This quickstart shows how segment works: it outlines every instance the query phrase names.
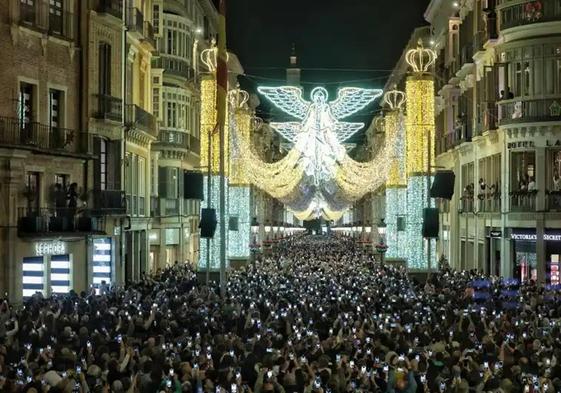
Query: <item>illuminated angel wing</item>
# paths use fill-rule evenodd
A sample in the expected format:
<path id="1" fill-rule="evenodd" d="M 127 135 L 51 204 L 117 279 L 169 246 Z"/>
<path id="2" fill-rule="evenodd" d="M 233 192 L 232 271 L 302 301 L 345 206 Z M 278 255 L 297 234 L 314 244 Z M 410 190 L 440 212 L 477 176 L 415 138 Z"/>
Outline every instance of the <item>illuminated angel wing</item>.
<path id="1" fill-rule="evenodd" d="M 277 123 L 273 122 L 269 124 L 274 130 L 287 140 L 294 143 L 301 128 L 301 124 L 296 122 L 289 122 Z"/>
<path id="2" fill-rule="evenodd" d="M 335 132 L 338 142 L 343 143 L 357 132 L 364 127 L 364 123 L 337 122 L 335 126 Z"/>
<path id="3" fill-rule="evenodd" d="M 351 87 L 343 88 L 338 91 L 338 98 L 330 103 L 332 115 L 339 120 L 347 117 L 361 110 L 383 94 L 383 90 L 375 89 L 366 89 Z"/>
<path id="4" fill-rule="evenodd" d="M 258 87 L 258 91 L 262 94 L 277 107 L 286 113 L 299 119 L 303 120 L 306 116 L 310 107 L 310 103 L 306 101 L 302 98 L 302 91 L 300 88 L 288 86 L 281 87 Z"/>

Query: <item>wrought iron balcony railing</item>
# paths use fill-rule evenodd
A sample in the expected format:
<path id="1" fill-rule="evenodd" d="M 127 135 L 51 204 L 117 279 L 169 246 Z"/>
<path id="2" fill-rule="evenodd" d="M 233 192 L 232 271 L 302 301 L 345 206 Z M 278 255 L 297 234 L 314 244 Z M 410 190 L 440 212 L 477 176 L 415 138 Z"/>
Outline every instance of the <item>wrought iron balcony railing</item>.
<path id="1" fill-rule="evenodd" d="M 538 98 L 534 99 L 520 98 L 498 101 L 498 113 L 499 125 L 505 125 L 517 123 L 538 122 L 561 121 L 561 97 L 555 98 Z"/>
<path id="2" fill-rule="evenodd" d="M 83 154 L 87 153 L 86 135 L 71 129 L 58 127 L 54 127 L 36 122 L 23 122 L 16 118 L 0 117 L 0 145 L 12 147 L 22 147 L 40 150 L 48 154 L 68 153 Z"/>
<path id="3" fill-rule="evenodd" d="M 546 22 L 557 21 L 561 20 L 561 3 L 557 0 L 501 0 L 498 5 L 499 18 L 501 31 L 520 26 Z"/>
<path id="4" fill-rule="evenodd" d="M 94 106 L 95 110 L 94 117 L 102 119 L 105 119 L 119 122 L 122 121 L 122 114 L 123 106 L 122 99 L 114 97 L 107 95 L 94 95 Z"/>
<path id="5" fill-rule="evenodd" d="M 127 104 L 125 114 L 125 121 L 128 126 L 132 128 L 136 128 L 141 130 L 155 137 L 159 136 L 158 135 L 158 129 L 156 120 L 154 116 L 150 113 L 138 106 L 133 104 Z"/>

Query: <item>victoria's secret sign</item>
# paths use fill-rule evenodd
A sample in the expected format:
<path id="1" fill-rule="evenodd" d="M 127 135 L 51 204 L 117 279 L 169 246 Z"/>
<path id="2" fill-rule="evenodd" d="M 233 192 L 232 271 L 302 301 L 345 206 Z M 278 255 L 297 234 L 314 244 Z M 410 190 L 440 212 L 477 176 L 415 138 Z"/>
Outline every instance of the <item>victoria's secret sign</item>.
<path id="1" fill-rule="evenodd" d="M 533 233 L 519 233 L 515 232 L 511 234 L 511 240 L 532 241 L 537 241 L 537 234 Z M 545 233 L 543 236 L 543 240 L 548 241 L 561 241 L 561 233 Z"/>

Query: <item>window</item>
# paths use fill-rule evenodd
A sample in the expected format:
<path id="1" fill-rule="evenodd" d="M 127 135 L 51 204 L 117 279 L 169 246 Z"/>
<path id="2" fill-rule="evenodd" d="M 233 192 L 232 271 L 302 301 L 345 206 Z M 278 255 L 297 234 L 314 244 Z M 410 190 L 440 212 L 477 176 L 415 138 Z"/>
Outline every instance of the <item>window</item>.
<path id="1" fill-rule="evenodd" d="M 36 21 L 36 9 L 35 11 L 36 5 L 35 0 L 20 0 L 20 16 L 21 20 L 27 24 L 35 25 Z"/>
<path id="2" fill-rule="evenodd" d="M 138 193 L 139 215 L 144 215 L 145 213 L 146 179 L 146 162 L 145 158 L 138 156 Z"/>
<path id="3" fill-rule="evenodd" d="M 99 95 L 111 95 L 111 45 L 107 43 L 100 43 L 99 46 Z"/>
<path id="4" fill-rule="evenodd" d="M 519 96 L 522 95 L 522 67 L 521 63 L 516 63 L 515 68 L 515 75 L 514 92 L 513 92 L 515 96 Z"/>
<path id="5" fill-rule="evenodd" d="M 160 94 L 160 89 L 158 88 L 153 88 L 153 95 L 152 99 L 153 109 L 152 111 L 154 116 L 156 119 L 160 119 L 160 98 L 159 100 Z"/>
<path id="6" fill-rule="evenodd" d="M 28 206 L 29 213 L 39 213 L 40 193 L 40 172 L 27 172 L 26 181 L 26 194 Z"/>
<path id="7" fill-rule="evenodd" d="M 108 143 L 106 139 L 99 139 L 100 143 L 99 165 L 100 181 L 100 190 L 107 190 L 108 170 Z"/>
<path id="8" fill-rule="evenodd" d="M 532 70 L 529 62 L 525 62 L 524 67 L 524 91 L 521 93 L 524 95 L 529 95 L 531 94 L 532 80 Z"/>
<path id="9" fill-rule="evenodd" d="M 56 174 L 54 177 L 54 183 L 56 184 L 60 184 L 64 190 L 69 184 L 69 180 L 68 182 L 69 176 L 65 174 Z"/>
<path id="10" fill-rule="evenodd" d="M 49 32 L 56 34 L 63 34 L 63 0 L 49 0 Z"/>
<path id="11" fill-rule="evenodd" d="M 155 35 L 160 33 L 160 6 L 158 5 L 154 5 L 153 8 L 153 25 Z"/>
<path id="12" fill-rule="evenodd" d="M 511 191 L 535 191 L 535 151 L 524 151 L 522 152 L 511 152 Z"/>
<path id="13" fill-rule="evenodd" d="M 18 116 L 21 128 L 28 128 L 34 120 L 34 86 L 28 83 L 22 82 L 20 86 L 20 92 L 18 110 Z"/>
<path id="14" fill-rule="evenodd" d="M 49 127 L 52 129 L 56 129 L 62 126 L 63 115 L 62 110 L 62 102 L 63 92 L 52 88 L 49 92 Z"/>

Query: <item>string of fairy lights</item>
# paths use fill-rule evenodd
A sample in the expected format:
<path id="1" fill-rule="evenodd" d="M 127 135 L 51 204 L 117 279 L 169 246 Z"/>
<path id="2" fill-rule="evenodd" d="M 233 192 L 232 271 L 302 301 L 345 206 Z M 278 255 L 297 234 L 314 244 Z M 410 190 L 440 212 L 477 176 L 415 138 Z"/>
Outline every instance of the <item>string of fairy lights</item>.
<path id="1" fill-rule="evenodd" d="M 360 111 L 382 95 L 381 90 L 354 88 L 339 89 L 337 99 L 330 101 L 327 89 L 317 87 L 312 90 L 309 101 L 303 98 L 302 90 L 295 87 L 262 87 L 258 90 L 278 108 L 292 117 L 294 121 L 270 124 L 292 147 L 282 159 L 270 163 L 261 158 L 252 145 L 252 134 L 262 126 L 248 105 L 249 94 L 235 87 L 228 92 L 225 154 L 227 165 L 225 177 L 228 187 L 228 221 L 235 217 L 238 230 L 227 232 L 230 256 L 244 258 L 249 251 L 251 222 L 249 186 L 255 186 L 283 203 L 296 219 L 305 220 L 318 217 L 338 221 L 355 201 L 384 186 L 386 190 L 386 211 L 388 256 L 407 259 L 410 269 L 426 269 L 430 255 L 435 256 L 433 243 L 425 241 L 421 235 L 423 208 L 435 206 L 428 196 L 428 186 L 431 180 L 430 163 L 434 161 L 435 126 L 434 121 L 434 80 L 428 71 L 435 61 L 436 53 L 419 45 L 405 54 L 412 71 L 405 84 L 405 93 L 394 88 L 383 95 L 385 106 L 384 114 L 374 121 L 377 129 L 383 131 L 384 137 L 371 151 L 371 160 L 359 162 L 348 155 L 344 142 L 365 125 L 342 120 Z M 220 144 L 216 128 L 217 116 L 215 104 L 217 89 L 216 77 L 213 67 L 208 68 L 212 71 L 201 79 L 201 166 L 209 168 L 210 177 L 205 177 L 205 184 L 212 183 L 211 205 L 218 206 Z M 211 245 L 212 260 L 219 253 L 214 241 Z M 201 242 L 201 257 L 204 253 L 205 244 Z"/>

